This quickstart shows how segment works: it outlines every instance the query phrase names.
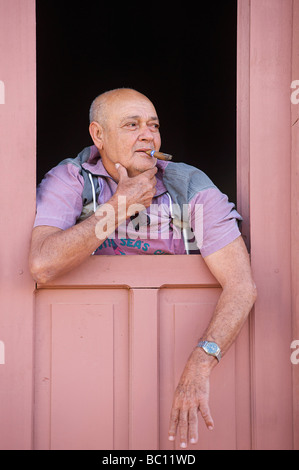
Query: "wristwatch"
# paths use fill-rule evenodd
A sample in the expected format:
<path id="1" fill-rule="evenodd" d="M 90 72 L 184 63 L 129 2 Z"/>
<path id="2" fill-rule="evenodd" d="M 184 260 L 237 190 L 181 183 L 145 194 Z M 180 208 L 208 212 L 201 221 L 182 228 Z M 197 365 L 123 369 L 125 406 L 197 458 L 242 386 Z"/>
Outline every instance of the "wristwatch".
<path id="1" fill-rule="evenodd" d="M 217 358 L 218 362 L 220 362 L 221 356 L 221 351 L 219 346 L 214 342 L 204 341 L 200 341 L 197 346 L 197 347 L 201 347 L 208 355 L 211 355 Z"/>

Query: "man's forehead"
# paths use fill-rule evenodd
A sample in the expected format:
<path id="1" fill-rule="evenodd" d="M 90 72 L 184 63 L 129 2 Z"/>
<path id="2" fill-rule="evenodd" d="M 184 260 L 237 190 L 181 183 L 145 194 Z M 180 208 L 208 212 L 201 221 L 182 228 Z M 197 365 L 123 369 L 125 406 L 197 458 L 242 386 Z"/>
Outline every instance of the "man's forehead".
<path id="1" fill-rule="evenodd" d="M 122 121 L 128 119 L 137 120 L 141 119 L 145 117 L 150 120 L 153 121 L 159 121 L 159 119 L 157 115 L 151 114 L 145 116 L 144 114 L 137 114 L 133 115 L 126 115 L 122 117 Z"/>
<path id="2" fill-rule="evenodd" d="M 111 107 L 108 106 L 108 114 L 110 110 L 113 116 L 118 118 L 122 120 L 128 118 L 136 119 L 145 117 L 148 119 L 159 120 L 155 109 L 152 103 L 146 98 L 133 98 L 129 99 L 127 98 L 125 99 L 121 99 L 115 100 Z"/>

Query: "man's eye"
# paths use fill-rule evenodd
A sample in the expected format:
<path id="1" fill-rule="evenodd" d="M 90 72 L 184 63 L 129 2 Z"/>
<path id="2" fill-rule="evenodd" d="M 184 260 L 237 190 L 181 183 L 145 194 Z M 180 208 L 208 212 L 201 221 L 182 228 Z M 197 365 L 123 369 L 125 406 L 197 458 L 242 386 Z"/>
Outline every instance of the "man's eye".
<path id="1" fill-rule="evenodd" d="M 126 127 L 133 128 L 137 127 L 137 123 L 133 122 L 130 122 L 126 124 Z"/>

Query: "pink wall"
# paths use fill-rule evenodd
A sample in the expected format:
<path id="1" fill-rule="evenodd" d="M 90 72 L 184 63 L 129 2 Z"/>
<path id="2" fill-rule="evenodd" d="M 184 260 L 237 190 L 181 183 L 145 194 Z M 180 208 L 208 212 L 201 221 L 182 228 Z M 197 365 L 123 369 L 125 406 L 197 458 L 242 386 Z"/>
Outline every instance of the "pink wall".
<path id="1" fill-rule="evenodd" d="M 35 203 L 35 85 L 35 0 L 0 0 L 0 80 L 0 137 L 2 221 L 1 227 L 0 314 L 0 449 L 74 448 L 129 448 L 166 449 L 173 445 L 165 439 L 172 392 L 188 351 L 188 343 L 204 327 L 219 295 L 219 289 L 200 257 L 138 257 L 131 259 L 92 258 L 74 272 L 35 292 L 27 267 L 28 250 Z M 199 448 L 254 449 L 299 449 L 299 365 L 290 364 L 291 342 L 299 337 L 299 290 L 298 185 L 299 163 L 298 124 L 291 126 L 299 116 L 298 106 L 291 103 L 291 82 L 299 79 L 299 0 L 239 0 L 238 31 L 238 206 L 244 217 L 243 233 L 251 252 L 252 265 L 259 295 L 255 308 L 236 343 L 215 373 L 211 401 L 216 423 L 215 433 L 209 435 L 202 427 Z M 106 433 L 101 433 L 103 415 L 109 424 Z M 226 408 L 218 392 L 218 383 L 225 396 Z M 143 396 L 151 403 L 144 411 Z M 104 374 L 107 388 L 101 389 Z M 86 432 L 79 433 L 78 422 Z M 72 379 L 66 380 L 65 370 Z"/>
<path id="2" fill-rule="evenodd" d="M 292 327 L 298 320 L 298 306 L 295 301 L 298 297 L 298 284 L 294 276 L 298 274 L 298 238 L 295 219 L 298 223 L 296 177 L 292 169 L 297 168 L 299 155 L 294 148 L 296 141 L 291 139 L 291 84 L 298 69 L 295 63 L 298 59 L 298 16 L 299 2 L 290 0 L 240 0 L 239 5 L 239 57 L 238 80 L 238 165 L 240 210 L 245 214 L 245 234 L 250 233 L 252 266 L 259 294 L 250 323 L 251 335 L 252 373 L 251 380 L 254 399 L 252 406 L 252 435 L 254 448 L 299 448 L 298 431 L 293 435 L 292 420 L 298 430 L 298 409 L 293 408 L 293 398 L 298 407 L 298 385 L 292 388 L 292 371 L 296 378 L 298 373 L 290 359 L 290 344 L 299 332 Z M 290 270 L 293 264 L 293 278 Z M 293 108 L 292 112 L 294 116 L 297 111 Z"/>
<path id="3" fill-rule="evenodd" d="M 293 340 L 299 340 L 299 244 L 299 209 L 298 205 L 299 197 L 299 108 L 299 103 L 298 82 L 297 87 L 296 102 L 292 103 L 291 110 L 292 136 L 291 173 L 291 262 L 292 288 Z M 293 6 L 293 25 L 297 25 L 293 29 L 292 67 L 292 81 L 299 81 L 299 1 L 295 0 Z M 299 449 L 299 364 L 293 366 L 293 413 L 294 419 L 293 423 L 294 429 L 294 448 Z"/>
<path id="4" fill-rule="evenodd" d="M 289 449 L 292 444 L 292 389 L 291 385 L 292 365 L 290 361 L 290 346 L 292 339 L 290 221 L 290 206 L 291 202 L 290 181 L 291 170 L 290 109 L 291 60 L 292 42 L 292 0 L 260 0 L 251 2 L 250 81 L 250 161 L 251 255 L 254 276 L 260 293 L 252 323 L 253 363 L 252 385 L 256 399 L 253 410 L 254 444 L 257 448 L 274 448 Z"/>
<path id="5" fill-rule="evenodd" d="M 35 2 L 31 0 L 0 0 L 0 79 L 5 85 L 5 104 L 0 104 L 0 148 L 1 168 L 0 177 L 1 199 L 1 220 L 0 243 L 1 249 L 0 264 L 0 338 L 5 348 L 5 364 L 0 365 L 0 449 L 26 449 L 32 446 L 32 426 L 33 386 L 32 380 L 33 364 L 33 334 L 34 284 L 29 276 L 27 260 L 31 227 L 34 215 L 35 193 L 35 104 L 36 100 L 35 77 Z"/>

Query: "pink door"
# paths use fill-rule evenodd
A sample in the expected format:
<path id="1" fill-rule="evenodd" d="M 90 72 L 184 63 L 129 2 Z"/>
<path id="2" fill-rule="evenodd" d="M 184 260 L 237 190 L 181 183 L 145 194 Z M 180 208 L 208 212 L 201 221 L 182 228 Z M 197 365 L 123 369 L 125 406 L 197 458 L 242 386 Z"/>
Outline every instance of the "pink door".
<path id="1" fill-rule="evenodd" d="M 28 269 L 28 250 L 35 205 L 36 124 L 35 117 L 36 90 L 35 55 L 35 2 L 31 0 L 0 0 L 0 160 L 1 164 L 0 179 L 0 198 L 1 204 L 0 227 L 0 341 L 2 352 L 0 359 L 0 449 L 27 449 L 31 447 L 33 402 L 33 358 L 32 353 L 33 339 L 34 284 Z"/>
<path id="2" fill-rule="evenodd" d="M 36 331 L 36 377 L 35 438 L 34 445 L 35 449 L 91 449 L 128 448 L 128 345 L 128 289 L 86 289 L 52 289 L 38 291 L 36 299 L 37 316 Z"/>
<path id="3" fill-rule="evenodd" d="M 36 449 L 172 449 L 175 445 L 168 441 L 168 422 L 173 393 L 184 364 L 211 316 L 220 293 L 219 287 L 199 256 L 156 257 L 146 256 L 121 258 L 99 257 L 87 261 L 84 266 L 44 288 L 38 289 L 36 299 L 36 374 L 35 381 L 36 397 L 34 445 Z M 201 422 L 199 443 L 197 449 L 227 449 L 250 448 L 250 418 L 248 325 L 245 326 L 240 338 L 212 377 L 211 405 L 216 425 L 214 433 L 207 431 Z"/>
<path id="4" fill-rule="evenodd" d="M 168 419 L 173 392 L 188 354 L 207 323 L 221 291 L 200 256 L 92 258 L 72 273 L 43 288 L 35 287 L 28 270 L 28 249 L 35 208 L 35 125 L 35 0 L 0 0 L 0 91 L 1 205 L 0 335 L 0 449 L 167 449 L 176 445 L 167 440 Z M 200 423 L 200 439 L 196 449 L 299 449 L 299 365 L 290 363 L 292 341 L 299 340 L 299 282 L 298 195 L 299 156 L 298 145 L 298 104 L 291 101 L 291 84 L 299 79 L 298 39 L 299 35 L 299 0 L 239 0 L 238 41 L 238 207 L 244 218 L 243 233 L 250 248 L 253 271 L 259 294 L 257 302 L 237 341 L 213 374 L 211 388 L 211 406 L 216 428 L 211 434 Z"/>

